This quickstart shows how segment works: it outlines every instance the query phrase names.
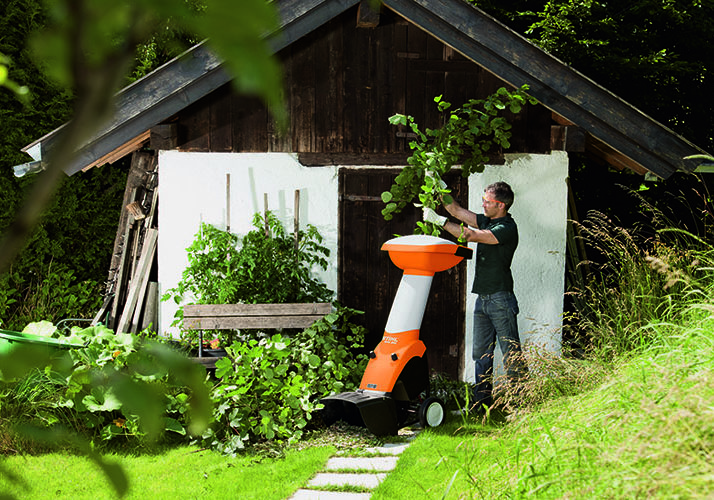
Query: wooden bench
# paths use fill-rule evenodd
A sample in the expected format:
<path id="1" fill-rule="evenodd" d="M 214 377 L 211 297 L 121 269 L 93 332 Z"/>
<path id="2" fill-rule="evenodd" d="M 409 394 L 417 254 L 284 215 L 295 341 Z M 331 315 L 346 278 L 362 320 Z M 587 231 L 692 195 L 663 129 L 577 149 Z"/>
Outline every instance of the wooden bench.
<path id="1" fill-rule="evenodd" d="M 203 357 L 203 330 L 267 329 L 306 328 L 332 311 L 332 303 L 287 303 L 285 304 L 194 304 L 184 306 L 183 315 L 183 328 L 189 330 L 199 330 L 199 356 L 193 360 L 202 364 L 208 368 L 214 368 L 217 357 Z"/>

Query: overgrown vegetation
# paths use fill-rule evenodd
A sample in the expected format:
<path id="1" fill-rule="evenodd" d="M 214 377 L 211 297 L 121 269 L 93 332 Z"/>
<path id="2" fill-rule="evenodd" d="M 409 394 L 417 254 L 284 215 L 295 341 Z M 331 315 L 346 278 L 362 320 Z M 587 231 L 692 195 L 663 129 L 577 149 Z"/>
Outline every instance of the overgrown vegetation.
<path id="1" fill-rule="evenodd" d="M 325 284 L 313 276 L 314 269 L 326 269 L 330 250 L 322 245 L 323 238 L 314 226 L 308 225 L 306 229 L 298 232 L 296 245 L 295 236 L 287 233 L 282 224 L 272 212 L 266 212 L 265 217 L 257 212 L 253 217 L 253 229 L 241 238 L 234 234 L 203 222 L 191 245 L 187 249 L 189 263 L 176 287 L 167 291 L 161 300 L 173 300 L 178 304 L 187 301 L 200 304 L 248 303 L 281 303 L 330 302 L 334 294 Z M 220 337 L 224 345 L 232 343 L 233 333 L 215 332 L 215 337 Z M 173 325 L 177 327 L 181 323 L 183 312 L 179 308 Z M 187 339 L 195 339 L 196 331 L 182 332 Z"/>
<path id="2" fill-rule="evenodd" d="M 37 443 L 41 447 L 73 447 L 78 434 L 87 443 L 100 447 L 103 441 L 133 439 L 135 446 L 154 442 L 168 431 L 185 437 L 192 428 L 194 434 L 202 432 L 210 413 L 210 404 L 202 370 L 172 348 L 131 334 L 117 334 L 101 325 L 82 329 L 74 326 L 69 337 L 62 335 L 50 322 L 28 325 L 44 337 L 61 338 L 68 344 L 82 347 L 53 351 L 43 345 L 23 344 L 2 354 L 0 413 L 1 454 L 25 450 L 25 443 L 31 451 Z M 65 435 L 66 441 L 52 442 L 31 439 L 47 431 L 56 436 Z M 191 426 L 189 400 L 202 417 L 198 425 Z"/>
<path id="3" fill-rule="evenodd" d="M 216 406 L 214 423 L 202 439 L 203 444 L 231 455 L 258 441 L 271 440 L 277 443 L 292 443 L 300 439 L 320 406 L 319 399 L 327 394 L 356 388 L 364 368 L 366 357 L 357 353 L 364 345 L 364 329 L 350 320 L 359 312 L 335 303 L 335 310 L 306 329 L 279 333 L 260 331 L 212 332 L 229 354 L 216 362 L 216 382 L 212 394 Z M 312 274 L 315 268 L 326 269 L 329 250 L 322 245 L 322 237 L 314 226 L 309 225 L 305 231 L 299 231 L 297 237 L 287 234 L 282 224 L 273 213 L 267 212 L 265 216 L 255 213 L 253 220 L 254 229 L 239 239 L 237 235 L 203 223 L 188 251 L 188 264 L 177 287 L 166 294 L 164 300 L 173 299 L 179 303 L 190 296 L 198 303 L 258 303 L 323 302 L 332 300 L 333 292 Z M 184 337 L 191 342 L 195 333 L 185 332 Z"/>
<path id="4" fill-rule="evenodd" d="M 313 420 L 321 405 L 318 399 L 331 393 L 357 389 L 366 364 L 366 356 L 357 354 L 364 344 L 364 329 L 352 323 L 349 318 L 357 312 L 340 306 L 335 311 L 306 329 L 288 336 L 276 334 L 271 337 L 235 342 L 227 348 L 228 356 L 216 361 L 216 376 L 219 380 L 213 391 L 215 423 L 203 437 L 204 444 L 228 454 L 233 454 L 251 444 L 266 440 L 289 444 L 294 443 L 302 438 L 305 430 L 320 425 Z"/>
<path id="5" fill-rule="evenodd" d="M 308 224 L 305 230 L 300 230 L 297 236 L 297 243 L 294 235 L 288 234 L 279 219 L 269 210 L 265 216 L 257 212 L 253 217 L 253 229 L 241 238 L 234 234 L 202 222 L 193 242 L 187 249 L 188 263 L 176 288 L 170 290 L 164 295 L 163 300 L 173 299 L 177 304 L 186 299 L 199 303 L 265 303 L 320 302 L 331 301 L 333 294 L 324 283 L 312 276 L 313 268 L 326 269 L 330 250 L 322 245 L 323 239 L 315 227 Z"/>

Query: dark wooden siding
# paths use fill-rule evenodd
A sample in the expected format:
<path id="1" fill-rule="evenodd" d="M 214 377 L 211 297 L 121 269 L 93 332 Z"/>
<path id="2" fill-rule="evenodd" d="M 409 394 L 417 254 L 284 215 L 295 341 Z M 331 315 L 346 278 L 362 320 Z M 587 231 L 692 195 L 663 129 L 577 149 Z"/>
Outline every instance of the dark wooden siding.
<path id="1" fill-rule="evenodd" d="M 403 271 L 392 263 L 387 253 L 381 250 L 382 244 L 397 235 L 411 234 L 421 211 L 406 210 L 390 221 L 385 221 L 381 214 L 383 206 L 380 197 L 382 192 L 388 190 L 397 174 L 393 169 L 341 169 L 339 178 L 341 203 L 340 208 L 339 283 L 340 301 L 346 305 L 366 312 L 359 320 L 369 331 L 366 343 L 367 349 L 373 349 L 381 339 Z M 454 268 L 435 274 L 419 336 L 425 342 L 430 369 L 456 377 L 460 373 L 464 343 L 464 324 L 466 273 L 466 262 Z M 467 182 L 456 172 L 446 177 L 453 194 L 460 199 L 466 198 Z"/>
<path id="2" fill-rule="evenodd" d="M 433 98 L 438 95 L 457 106 L 471 98 L 484 98 L 506 84 L 418 28 L 392 13 L 383 14 L 378 28 L 356 28 L 356 9 L 351 9 L 285 49 L 278 55 L 284 63 L 286 101 L 289 108 L 290 124 L 287 133 L 279 134 L 265 109 L 257 99 L 236 95 L 228 84 L 185 109 L 175 119 L 178 125 L 179 149 L 191 151 L 277 151 L 307 153 L 328 153 L 391 154 L 408 152 L 408 138 L 403 130 L 388 124 L 388 118 L 396 113 L 411 114 L 424 127 L 438 127 L 438 114 Z M 514 127 L 511 152 L 547 152 L 550 146 L 551 112 L 541 106 L 533 106 L 511 118 Z"/>

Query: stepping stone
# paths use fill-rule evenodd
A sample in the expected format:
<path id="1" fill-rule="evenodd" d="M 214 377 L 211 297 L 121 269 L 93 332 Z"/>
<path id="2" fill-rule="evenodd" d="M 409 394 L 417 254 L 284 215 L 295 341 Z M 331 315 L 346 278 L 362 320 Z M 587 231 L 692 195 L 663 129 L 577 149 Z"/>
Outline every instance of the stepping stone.
<path id="1" fill-rule="evenodd" d="M 387 443 L 382 446 L 369 448 L 364 451 L 371 453 L 376 453 L 388 455 L 396 455 L 400 454 L 408 447 L 410 443 L 406 442 L 402 443 Z"/>
<path id="2" fill-rule="evenodd" d="M 346 485 L 362 487 L 372 489 L 376 488 L 384 479 L 387 474 L 383 473 L 370 474 L 356 473 L 319 473 L 307 483 L 309 487 L 334 486 L 342 486 Z"/>
<path id="3" fill-rule="evenodd" d="M 398 458 L 397 456 L 388 456 L 386 457 L 334 457 L 329 459 L 326 465 L 326 470 L 358 470 L 381 471 L 390 471 L 395 468 Z"/>
<path id="4" fill-rule="evenodd" d="M 318 490 L 300 489 L 289 500 L 369 500 L 371 493 L 340 492 L 324 491 Z"/>

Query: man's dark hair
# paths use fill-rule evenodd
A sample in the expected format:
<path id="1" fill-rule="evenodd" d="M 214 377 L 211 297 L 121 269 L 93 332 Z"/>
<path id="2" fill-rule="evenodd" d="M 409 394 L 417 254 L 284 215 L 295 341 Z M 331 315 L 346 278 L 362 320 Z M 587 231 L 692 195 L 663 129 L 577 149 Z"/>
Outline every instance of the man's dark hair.
<path id="1" fill-rule="evenodd" d="M 486 189 L 487 192 L 492 192 L 495 199 L 504 203 L 507 211 L 511 207 L 514 201 L 514 194 L 509 184 L 500 181 L 490 184 Z"/>

